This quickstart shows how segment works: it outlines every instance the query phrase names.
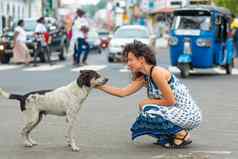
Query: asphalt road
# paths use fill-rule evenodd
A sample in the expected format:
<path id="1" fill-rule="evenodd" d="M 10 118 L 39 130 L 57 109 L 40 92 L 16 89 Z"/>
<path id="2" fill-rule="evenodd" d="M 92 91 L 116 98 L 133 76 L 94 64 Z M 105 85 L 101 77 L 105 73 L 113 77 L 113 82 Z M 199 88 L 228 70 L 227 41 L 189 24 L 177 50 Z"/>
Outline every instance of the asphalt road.
<path id="1" fill-rule="evenodd" d="M 11 101 L 0 97 L 0 159 L 58 159 L 73 159 L 77 158 L 90 159 L 177 159 L 234 159 L 238 159 L 238 100 L 237 96 L 238 84 L 238 76 L 236 73 L 230 76 L 213 70 L 203 72 L 196 72 L 186 79 L 181 79 L 190 89 L 194 98 L 201 108 L 203 113 L 203 121 L 201 127 L 192 132 L 193 143 L 188 147 L 184 149 L 172 150 L 165 149 L 153 144 L 155 139 L 145 136 L 140 138 L 135 141 L 131 141 L 130 136 L 130 127 L 137 117 L 138 112 L 137 105 L 140 100 L 145 98 L 146 92 L 143 90 L 129 97 L 121 98 L 111 96 L 97 90 L 94 90 L 89 96 L 80 112 L 76 131 L 80 152 L 73 152 L 66 146 L 64 138 L 66 125 L 65 118 L 47 115 L 42 122 L 32 133 L 34 139 L 40 144 L 32 148 L 25 148 L 22 143 L 20 132 L 23 125 L 23 117 L 18 105 L 17 101 Z M 7 65 L 0 65 L 0 87 L 11 92 L 20 93 L 26 93 L 30 91 L 41 89 L 57 88 L 70 82 L 78 76 L 80 68 L 72 68 L 70 58 L 66 62 L 58 63 L 53 66 L 43 65 L 37 68 L 31 68 L 23 66 L 14 66 L 11 68 Z M 130 76 L 129 72 L 125 71 L 125 66 L 120 63 L 114 63 L 112 64 L 107 62 L 106 54 L 90 54 L 87 68 L 97 68 L 104 74 L 110 78 L 109 84 L 120 87 L 127 85 L 130 81 Z M 160 48 L 157 52 L 157 58 L 160 65 L 170 68 L 168 50 Z M 179 74 L 175 73 L 180 78 Z"/>

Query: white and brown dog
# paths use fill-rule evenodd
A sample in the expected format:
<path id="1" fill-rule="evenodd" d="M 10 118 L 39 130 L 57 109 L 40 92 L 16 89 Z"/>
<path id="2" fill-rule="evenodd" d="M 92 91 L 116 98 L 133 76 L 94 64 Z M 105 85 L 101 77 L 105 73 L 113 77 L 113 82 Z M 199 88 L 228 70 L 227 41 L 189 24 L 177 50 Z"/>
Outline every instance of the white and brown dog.
<path id="1" fill-rule="evenodd" d="M 38 144 L 30 138 L 30 132 L 38 125 L 41 120 L 43 115 L 51 114 L 61 116 L 66 116 L 66 120 L 68 124 L 66 140 L 68 144 L 74 152 L 80 150 L 75 141 L 74 137 L 73 130 L 78 113 L 83 103 L 89 94 L 92 89 L 96 86 L 103 85 L 109 80 L 95 71 L 91 70 L 85 70 L 80 72 L 80 74 L 77 80 L 65 86 L 58 88 L 54 90 L 46 90 L 31 92 L 24 95 L 12 94 L 6 92 L 0 88 L 0 96 L 3 96 L 9 99 L 14 99 L 20 101 L 20 106 L 21 110 L 26 118 L 26 124 L 22 130 L 21 134 L 24 140 L 24 145 L 28 147 L 32 147 L 34 145 Z"/>

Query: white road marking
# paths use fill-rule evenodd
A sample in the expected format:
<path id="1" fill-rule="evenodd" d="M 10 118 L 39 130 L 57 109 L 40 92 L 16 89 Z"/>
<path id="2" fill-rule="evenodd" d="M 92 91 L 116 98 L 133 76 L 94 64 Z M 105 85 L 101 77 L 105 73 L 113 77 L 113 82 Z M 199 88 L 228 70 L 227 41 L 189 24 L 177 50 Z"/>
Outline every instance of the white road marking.
<path id="1" fill-rule="evenodd" d="M 226 74 L 226 73 L 225 69 L 220 68 L 216 67 L 218 68 L 204 69 L 196 69 L 189 71 L 192 73 L 208 74 Z M 173 73 L 180 73 L 180 70 L 176 67 L 172 66 L 169 66 L 168 69 Z M 232 75 L 238 75 L 238 70 L 237 68 L 233 68 L 232 71 Z"/>
<path id="2" fill-rule="evenodd" d="M 169 66 L 168 69 L 170 72 L 175 73 L 180 73 L 180 71 L 177 67 Z"/>
<path id="3" fill-rule="evenodd" d="M 233 68 L 232 70 L 232 74 L 237 75 L 238 73 L 238 69 L 237 68 Z"/>
<path id="4" fill-rule="evenodd" d="M 1 64 L 0 67 L 0 71 L 3 70 L 7 70 L 19 68 L 24 67 L 21 65 L 13 65 L 5 64 Z"/>
<path id="5" fill-rule="evenodd" d="M 152 156 L 153 159 L 163 159 L 167 156 L 165 155 L 159 155 L 155 156 Z"/>
<path id="6" fill-rule="evenodd" d="M 58 69 L 65 67 L 65 65 L 61 64 L 50 65 L 48 64 L 40 64 L 39 66 L 31 67 L 23 69 L 23 71 L 50 71 Z"/>
<path id="7" fill-rule="evenodd" d="M 185 158 L 183 159 L 187 158 L 191 158 L 193 155 L 191 154 L 195 153 L 193 154 L 201 153 L 207 155 L 209 154 L 214 155 L 229 155 L 233 152 L 229 151 L 212 151 L 204 150 L 206 151 L 202 150 L 201 151 L 197 150 L 199 151 L 191 151 L 187 154 L 178 154 L 177 157 L 180 158 Z M 160 159 L 164 158 L 169 157 L 169 156 L 165 154 L 161 154 L 163 155 L 152 156 L 153 159 Z"/>
<path id="8" fill-rule="evenodd" d="M 51 56 L 51 60 L 54 61 L 56 61 L 60 58 L 57 56 Z"/>
<path id="9" fill-rule="evenodd" d="M 232 153 L 231 151 L 210 151 L 204 150 L 206 151 L 201 150 L 203 151 L 190 151 L 194 153 L 199 153 L 212 154 L 222 154 L 226 155 L 227 154 L 228 155 Z"/>
<path id="10" fill-rule="evenodd" d="M 71 69 L 71 71 L 76 72 L 78 72 L 82 70 L 93 70 L 98 71 L 103 69 L 107 67 L 107 65 L 84 65 L 86 66 L 82 66 L 75 68 Z"/>
<path id="11" fill-rule="evenodd" d="M 123 69 L 118 70 L 121 72 L 130 72 L 130 70 L 125 68 Z"/>
<path id="12" fill-rule="evenodd" d="M 119 72 L 130 72 L 130 69 L 129 71 L 128 66 L 124 66 L 124 68 L 120 69 Z"/>

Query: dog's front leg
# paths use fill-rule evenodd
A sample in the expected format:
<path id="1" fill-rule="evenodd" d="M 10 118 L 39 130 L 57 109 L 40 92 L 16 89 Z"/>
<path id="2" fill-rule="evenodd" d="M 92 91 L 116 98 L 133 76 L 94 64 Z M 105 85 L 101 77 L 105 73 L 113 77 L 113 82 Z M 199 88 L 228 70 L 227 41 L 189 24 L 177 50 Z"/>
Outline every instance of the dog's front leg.
<path id="1" fill-rule="evenodd" d="M 73 130 L 74 132 L 74 127 L 77 120 L 76 112 L 69 112 L 67 113 L 68 127 L 67 132 L 67 136 L 66 140 L 70 140 L 68 141 L 67 141 L 71 147 L 73 151 L 79 151 L 79 148 L 76 143 L 75 140 Z"/>

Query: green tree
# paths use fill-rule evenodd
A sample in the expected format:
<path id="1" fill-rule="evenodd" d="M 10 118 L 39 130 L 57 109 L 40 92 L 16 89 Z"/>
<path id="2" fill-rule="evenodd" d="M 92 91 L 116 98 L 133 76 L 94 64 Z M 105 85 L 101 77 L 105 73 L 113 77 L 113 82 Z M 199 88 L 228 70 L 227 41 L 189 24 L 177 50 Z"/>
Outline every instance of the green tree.
<path id="1" fill-rule="evenodd" d="M 95 13 L 95 5 L 86 5 L 82 7 L 85 12 L 86 12 L 88 16 L 93 17 Z"/>
<path id="2" fill-rule="evenodd" d="M 107 0 L 101 0 L 95 5 L 84 5 L 83 8 L 91 18 L 92 17 L 95 15 L 96 11 L 101 9 L 106 8 L 107 2 Z"/>
<path id="3" fill-rule="evenodd" d="M 97 10 L 101 9 L 106 8 L 107 2 L 107 0 L 100 0 L 96 6 Z"/>
<path id="4" fill-rule="evenodd" d="M 229 9 L 233 14 L 238 15 L 238 5 L 237 0 L 214 0 L 214 1 L 217 6 L 221 6 Z"/>

